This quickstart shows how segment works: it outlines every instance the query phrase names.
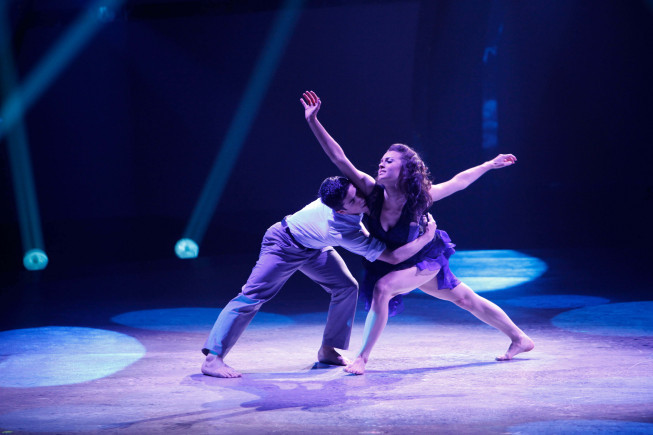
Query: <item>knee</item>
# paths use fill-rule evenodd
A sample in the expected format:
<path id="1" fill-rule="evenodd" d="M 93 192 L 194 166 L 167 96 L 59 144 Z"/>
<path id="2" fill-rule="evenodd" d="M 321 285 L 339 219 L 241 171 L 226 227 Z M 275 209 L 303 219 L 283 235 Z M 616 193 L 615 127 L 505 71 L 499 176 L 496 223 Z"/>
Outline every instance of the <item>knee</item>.
<path id="1" fill-rule="evenodd" d="M 225 309 L 229 309 L 235 312 L 243 314 L 246 313 L 257 312 L 266 301 L 264 300 L 253 298 L 241 292 L 239 295 L 232 299 Z"/>
<path id="2" fill-rule="evenodd" d="M 357 294 L 359 289 L 358 282 L 353 278 L 350 279 L 352 280 L 348 280 L 341 283 L 335 288 L 331 290 L 332 295 L 344 296 L 348 296 L 352 294 Z"/>
<path id="3" fill-rule="evenodd" d="M 452 301 L 456 304 L 456 305 L 463 309 L 468 310 L 472 309 L 474 306 L 474 301 L 472 296 L 470 295 L 464 295 Z"/>
<path id="4" fill-rule="evenodd" d="M 346 294 L 357 293 L 359 289 L 359 287 L 358 283 L 355 279 L 351 278 L 353 279 L 345 285 L 342 291 L 342 292 Z"/>
<path id="5" fill-rule="evenodd" d="M 375 284 L 374 291 L 374 299 L 381 301 L 387 301 L 391 299 L 393 295 L 393 289 L 386 281 L 380 280 Z"/>

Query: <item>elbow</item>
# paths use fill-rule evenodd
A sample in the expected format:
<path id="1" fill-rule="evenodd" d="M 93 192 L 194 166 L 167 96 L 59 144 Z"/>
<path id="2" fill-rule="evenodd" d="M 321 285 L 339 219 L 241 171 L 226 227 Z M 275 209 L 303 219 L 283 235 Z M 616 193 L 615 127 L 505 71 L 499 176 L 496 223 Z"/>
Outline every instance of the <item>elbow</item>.
<path id="1" fill-rule="evenodd" d="M 400 263 L 400 261 L 395 255 L 391 255 L 384 261 L 392 265 L 396 265 Z"/>

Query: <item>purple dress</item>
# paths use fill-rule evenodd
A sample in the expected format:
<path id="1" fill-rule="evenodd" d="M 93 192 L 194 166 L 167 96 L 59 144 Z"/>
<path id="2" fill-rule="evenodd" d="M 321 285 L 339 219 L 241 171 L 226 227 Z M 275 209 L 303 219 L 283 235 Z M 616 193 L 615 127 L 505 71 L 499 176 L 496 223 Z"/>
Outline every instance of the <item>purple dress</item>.
<path id="1" fill-rule="evenodd" d="M 381 277 L 394 270 L 406 269 L 415 266 L 420 270 L 435 270 L 440 269 L 436 276 L 439 289 L 452 289 L 461 283 L 449 269 L 449 258 L 455 251 L 455 245 L 445 231 L 437 229 L 434 239 L 412 257 L 401 263 L 394 265 L 380 261 L 371 262 L 363 260 L 365 270 L 360 289 L 361 298 L 365 298 L 365 309 L 369 310 L 371 304 L 374 286 Z M 381 227 L 380 216 L 384 200 L 384 189 L 382 185 L 376 184 L 372 193 L 368 198 L 369 215 L 364 215 L 363 222 L 372 236 L 384 242 L 391 251 L 417 238 L 423 230 L 418 222 L 414 221 L 406 205 L 402 210 L 401 216 L 395 226 L 386 231 Z M 402 294 L 391 299 L 389 306 L 389 317 L 403 312 Z"/>

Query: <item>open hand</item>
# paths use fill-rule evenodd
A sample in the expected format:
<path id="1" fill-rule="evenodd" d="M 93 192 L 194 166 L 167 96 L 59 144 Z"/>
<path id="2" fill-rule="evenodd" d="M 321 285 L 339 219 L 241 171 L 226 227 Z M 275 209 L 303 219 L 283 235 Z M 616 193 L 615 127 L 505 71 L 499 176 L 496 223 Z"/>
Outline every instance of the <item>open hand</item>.
<path id="1" fill-rule="evenodd" d="M 303 93 L 303 98 L 299 98 L 305 110 L 305 118 L 307 121 L 314 120 L 321 106 L 321 102 L 317 95 L 312 91 L 307 91 Z"/>
<path id="2" fill-rule="evenodd" d="M 488 162 L 491 164 L 491 168 L 494 169 L 501 168 L 515 164 L 517 160 L 515 156 L 511 154 L 499 154 L 498 156 Z"/>

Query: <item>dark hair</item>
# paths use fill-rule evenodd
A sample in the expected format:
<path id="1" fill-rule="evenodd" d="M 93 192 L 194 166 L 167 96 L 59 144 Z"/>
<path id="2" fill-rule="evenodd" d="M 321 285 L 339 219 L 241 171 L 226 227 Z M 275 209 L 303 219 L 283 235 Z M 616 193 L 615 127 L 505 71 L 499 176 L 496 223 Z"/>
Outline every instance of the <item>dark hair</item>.
<path id="1" fill-rule="evenodd" d="M 338 211 L 343 209 L 344 200 L 347 195 L 350 184 L 351 186 L 351 182 L 348 178 L 341 176 L 333 176 L 325 179 L 322 183 L 319 190 L 319 195 L 322 202 L 334 210 Z"/>
<path id="2" fill-rule="evenodd" d="M 431 183 L 429 170 L 417 152 L 407 145 L 398 143 L 390 146 L 387 151 L 394 151 L 401 154 L 402 166 L 398 182 L 399 188 L 403 191 L 406 196 L 408 206 L 414 220 L 417 220 L 425 212 L 430 208 L 433 202 L 430 193 Z"/>

